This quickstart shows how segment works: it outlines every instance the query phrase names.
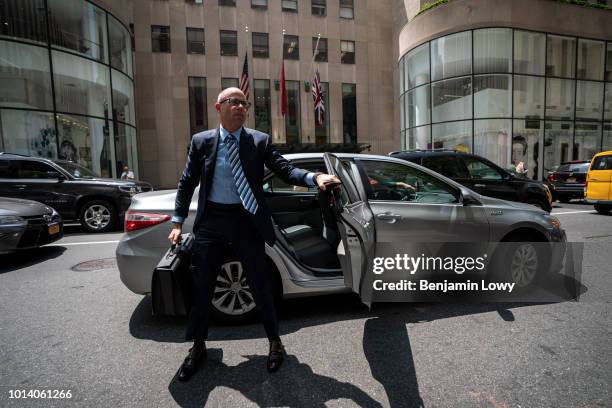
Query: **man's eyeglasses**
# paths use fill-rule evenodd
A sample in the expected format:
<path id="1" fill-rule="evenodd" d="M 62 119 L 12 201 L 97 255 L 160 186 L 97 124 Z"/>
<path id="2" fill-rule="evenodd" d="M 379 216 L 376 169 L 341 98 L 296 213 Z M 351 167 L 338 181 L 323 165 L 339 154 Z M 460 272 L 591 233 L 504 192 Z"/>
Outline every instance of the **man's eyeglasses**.
<path id="1" fill-rule="evenodd" d="M 236 98 L 228 98 L 223 100 L 222 100 L 218 103 L 222 104 L 227 102 L 230 105 L 234 107 L 242 106 L 246 108 L 247 109 L 251 107 L 251 102 L 244 100 L 243 100 Z"/>

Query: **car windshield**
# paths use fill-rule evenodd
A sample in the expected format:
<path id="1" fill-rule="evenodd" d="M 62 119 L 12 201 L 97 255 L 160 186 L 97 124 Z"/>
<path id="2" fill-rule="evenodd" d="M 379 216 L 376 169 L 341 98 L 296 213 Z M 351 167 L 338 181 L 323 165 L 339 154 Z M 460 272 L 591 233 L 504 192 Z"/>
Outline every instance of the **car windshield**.
<path id="1" fill-rule="evenodd" d="M 69 172 L 70 174 L 76 178 L 94 178 L 99 176 L 94 173 L 90 170 L 80 165 L 73 162 L 55 162 L 65 170 Z"/>

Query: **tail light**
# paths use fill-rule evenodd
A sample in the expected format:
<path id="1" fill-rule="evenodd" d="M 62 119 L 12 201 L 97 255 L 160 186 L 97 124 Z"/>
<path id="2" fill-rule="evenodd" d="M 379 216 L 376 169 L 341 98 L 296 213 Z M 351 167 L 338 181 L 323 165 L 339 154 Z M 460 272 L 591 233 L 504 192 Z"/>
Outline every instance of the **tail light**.
<path id="1" fill-rule="evenodd" d="M 125 232 L 128 232 L 151 227 L 162 223 L 167 221 L 171 219 L 170 215 L 165 214 L 161 214 L 151 213 L 132 211 L 128 210 L 125 215 L 125 219 L 124 226 Z"/>
<path id="2" fill-rule="evenodd" d="M 549 182 L 553 182 L 557 181 L 557 174 L 553 173 L 550 173 L 547 178 Z"/>

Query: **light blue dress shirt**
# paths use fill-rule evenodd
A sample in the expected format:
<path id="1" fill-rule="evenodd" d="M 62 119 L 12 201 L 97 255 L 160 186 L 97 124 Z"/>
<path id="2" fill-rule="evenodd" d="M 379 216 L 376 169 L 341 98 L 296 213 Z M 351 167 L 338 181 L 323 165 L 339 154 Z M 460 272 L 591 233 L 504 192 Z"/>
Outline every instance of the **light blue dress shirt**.
<path id="1" fill-rule="evenodd" d="M 209 193 L 208 200 L 216 203 L 229 204 L 241 204 L 240 196 L 238 194 L 230 163 L 227 159 L 227 155 L 228 147 L 226 139 L 230 133 L 234 135 L 239 149 L 240 143 L 240 138 L 243 127 L 233 132 L 229 132 L 220 125 L 220 137 L 215 164 L 211 188 Z M 305 176 L 304 180 L 309 187 L 317 186 L 314 180 L 315 173 L 310 172 Z M 177 216 L 172 216 L 172 223 L 183 223 L 185 218 Z"/>

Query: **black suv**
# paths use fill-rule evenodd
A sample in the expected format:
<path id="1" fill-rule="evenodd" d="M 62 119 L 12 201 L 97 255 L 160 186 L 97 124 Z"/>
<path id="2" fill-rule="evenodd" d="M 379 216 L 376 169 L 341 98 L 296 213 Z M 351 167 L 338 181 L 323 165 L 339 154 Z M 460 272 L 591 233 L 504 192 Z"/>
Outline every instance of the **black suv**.
<path id="1" fill-rule="evenodd" d="M 73 162 L 40 158 L 0 152 L 0 196 L 39 201 L 55 209 L 65 221 L 79 221 L 85 230 L 92 232 L 105 232 L 114 228 L 131 203 L 131 197 L 139 192 L 152 191 L 152 185 L 142 182 L 100 178 L 88 169 Z"/>
<path id="2" fill-rule="evenodd" d="M 408 151 L 398 151 L 389 153 L 390 156 L 413 162 L 433 170 L 460 183 L 482 195 L 513 201 L 523 202 L 537 206 L 549 212 L 552 208 L 552 196 L 548 187 L 541 182 L 529 179 L 520 175 L 514 174 L 479 156 L 452 150 L 410 150 Z"/>

